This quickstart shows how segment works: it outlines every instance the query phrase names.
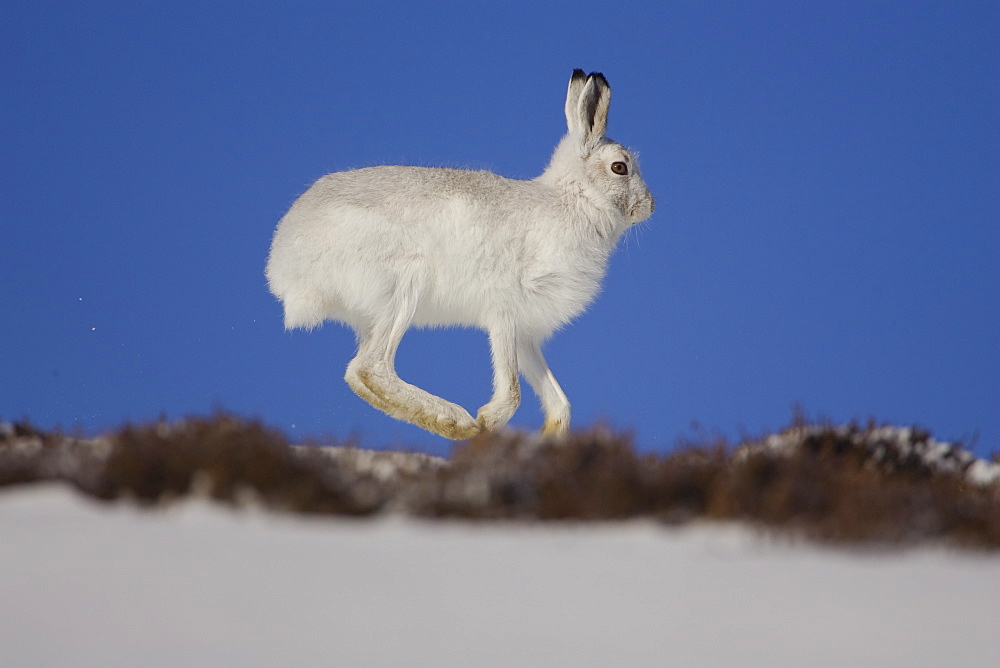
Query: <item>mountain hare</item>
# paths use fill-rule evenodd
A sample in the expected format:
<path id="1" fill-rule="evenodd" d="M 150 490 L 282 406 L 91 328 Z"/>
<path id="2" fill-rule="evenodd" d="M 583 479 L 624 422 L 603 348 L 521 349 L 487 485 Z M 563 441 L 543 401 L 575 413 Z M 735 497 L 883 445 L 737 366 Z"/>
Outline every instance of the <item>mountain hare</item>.
<path id="1" fill-rule="evenodd" d="M 519 371 L 539 396 L 546 417 L 542 434 L 560 438 L 568 432 L 571 406 L 542 356 L 541 343 L 583 311 L 598 293 L 609 256 L 625 229 L 650 217 L 655 203 L 629 150 L 605 137 L 611 89 L 603 75 L 573 70 L 564 107 L 568 128 L 543 174 L 530 181 L 512 180 L 489 172 L 405 166 L 377 166 L 325 175 L 300 196 L 276 228 L 265 273 L 272 293 L 283 302 L 285 328 L 311 328 L 330 318 L 354 328 L 359 347 L 344 376 L 355 393 L 385 413 L 451 439 L 467 439 L 482 430 L 496 431 L 507 423 L 520 403 Z M 400 340 L 410 326 L 476 326 L 488 332 L 494 368 L 493 395 L 474 420 L 466 410 L 399 379 L 393 363 Z"/>

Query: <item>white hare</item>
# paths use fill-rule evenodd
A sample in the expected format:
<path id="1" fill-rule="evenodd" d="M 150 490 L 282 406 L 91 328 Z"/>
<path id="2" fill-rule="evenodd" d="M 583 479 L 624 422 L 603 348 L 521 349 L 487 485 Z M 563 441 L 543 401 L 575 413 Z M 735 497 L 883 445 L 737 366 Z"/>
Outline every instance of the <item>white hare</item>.
<path id="1" fill-rule="evenodd" d="M 568 129 L 543 173 L 533 180 L 512 180 L 489 172 L 405 166 L 378 166 L 324 175 L 298 199 L 277 226 L 265 271 L 271 292 L 283 302 L 285 328 L 311 328 L 328 319 L 345 323 L 357 332 L 358 352 L 347 368 L 345 379 L 356 394 L 387 414 L 451 439 L 467 439 L 482 430 L 496 431 L 507 423 L 520 403 L 520 371 L 540 398 L 546 416 L 542 434 L 562 438 L 569 428 L 570 404 L 542 356 L 541 343 L 583 311 L 598 293 L 609 256 L 625 229 L 650 217 L 655 203 L 641 176 L 635 157 L 624 147 L 604 137 L 611 92 L 604 75 L 576 70 L 570 78 L 565 106 Z M 488 332 L 494 367 L 494 394 L 474 420 L 466 410 L 399 379 L 393 361 L 402 336 L 410 326 L 475 326 Z"/>

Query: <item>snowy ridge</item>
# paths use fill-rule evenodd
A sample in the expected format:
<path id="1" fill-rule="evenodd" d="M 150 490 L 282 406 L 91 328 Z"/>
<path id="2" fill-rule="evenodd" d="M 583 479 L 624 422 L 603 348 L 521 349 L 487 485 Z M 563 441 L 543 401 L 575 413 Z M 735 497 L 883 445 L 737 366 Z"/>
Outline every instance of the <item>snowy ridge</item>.
<path id="1" fill-rule="evenodd" d="M 909 467 L 921 467 L 934 474 L 960 474 L 971 484 L 985 486 L 1000 481 L 1000 463 L 978 458 L 972 453 L 959 445 L 934 439 L 929 432 L 917 428 L 893 426 L 871 426 L 862 429 L 852 425 L 831 426 L 806 424 L 793 426 L 758 441 L 743 444 L 737 451 L 737 457 L 744 457 L 753 452 L 764 452 L 789 456 L 812 444 L 831 438 L 850 443 L 869 457 L 869 466 L 888 473 Z"/>
<path id="2" fill-rule="evenodd" d="M 715 444 L 687 445 L 664 455 L 637 453 L 630 436 L 601 429 L 573 433 L 564 444 L 518 434 L 485 435 L 458 445 L 447 460 L 418 453 L 376 451 L 350 447 L 290 446 L 279 431 L 232 416 L 218 416 L 130 427 L 89 440 L 44 433 L 19 423 L 0 426 L 0 486 L 59 480 L 94 498 L 163 507 L 187 498 L 202 498 L 234 506 L 303 514 L 366 517 L 389 514 L 429 518 L 576 522 L 646 519 L 669 525 L 706 521 L 736 521 L 764 531 L 840 544 L 910 545 L 941 542 L 982 549 L 1000 549 L 1000 463 L 979 459 L 959 445 L 937 441 L 921 429 L 871 425 L 867 427 L 794 424 L 778 433 L 731 448 Z"/>
<path id="3" fill-rule="evenodd" d="M 960 474 L 971 484 L 986 486 L 1000 481 L 1000 462 L 979 458 L 958 444 L 937 440 L 928 432 L 920 428 L 885 425 L 860 428 L 854 425 L 828 425 L 804 424 L 794 425 L 760 440 L 745 442 L 735 448 L 734 459 L 743 459 L 751 453 L 766 453 L 787 457 L 830 437 L 849 442 L 870 458 L 869 466 L 888 473 L 917 465 L 935 474 Z M 7 422 L 0 422 L 0 455 L 8 460 L 39 461 L 45 477 L 73 477 L 106 461 L 113 447 L 113 438 L 106 435 L 91 439 L 50 435 Z M 391 481 L 403 476 L 414 476 L 449 466 L 449 459 L 416 452 L 375 450 L 348 446 L 322 446 L 296 445 L 293 450 L 303 455 L 320 453 L 331 461 L 382 481 Z M 521 438 L 526 447 L 519 451 L 522 458 L 544 442 L 533 435 Z M 184 425 L 184 420 L 174 423 L 157 423 L 157 431 L 165 438 Z"/>

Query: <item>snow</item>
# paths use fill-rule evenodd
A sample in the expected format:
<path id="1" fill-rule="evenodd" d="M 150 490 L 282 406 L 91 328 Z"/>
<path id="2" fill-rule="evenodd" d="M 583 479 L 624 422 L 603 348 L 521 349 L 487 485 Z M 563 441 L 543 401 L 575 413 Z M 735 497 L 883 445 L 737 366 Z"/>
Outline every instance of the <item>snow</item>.
<path id="1" fill-rule="evenodd" d="M 970 483 L 981 486 L 986 486 L 994 483 L 1000 479 L 1000 463 L 990 462 L 980 459 L 972 463 L 966 471 L 965 476 Z"/>
<path id="2" fill-rule="evenodd" d="M 646 522 L 588 525 L 434 522 L 392 517 L 371 521 L 299 518 L 188 501 L 165 510 L 145 511 L 128 504 L 102 505 L 78 496 L 64 486 L 48 484 L 4 489 L 0 495 L 0 639 L 5 665 L 142 666 L 292 665 L 533 666 L 697 666 L 992 665 L 997 655 L 996 615 L 1000 610 L 1000 558 L 933 548 L 896 552 L 852 552 L 779 542 L 728 525 L 672 529 Z"/>

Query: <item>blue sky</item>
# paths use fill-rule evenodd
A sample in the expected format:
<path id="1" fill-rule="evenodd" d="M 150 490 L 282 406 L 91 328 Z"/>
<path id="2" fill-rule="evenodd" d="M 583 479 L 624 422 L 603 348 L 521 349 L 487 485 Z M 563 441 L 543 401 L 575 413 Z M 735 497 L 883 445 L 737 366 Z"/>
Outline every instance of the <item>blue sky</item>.
<path id="1" fill-rule="evenodd" d="M 280 306 L 267 291 L 262 271 L 274 226 L 295 197 L 324 172 L 391 163 L 483 168 L 521 179 L 538 175 L 566 127 L 561 107 L 572 68 L 604 72 L 613 88 L 609 135 L 638 150 L 658 210 L 614 255 L 603 293 L 591 310 L 548 342 L 546 358 L 573 404 L 575 427 L 601 420 L 634 432 L 643 448 L 661 450 L 697 433 L 754 434 L 786 425 L 797 403 L 810 416 L 923 425 L 942 439 L 978 438 L 977 452 L 1000 450 L 1000 7 L 995 3 L 395 3 L 217 2 L 32 2 L 0 7 L 0 222 L 3 234 L 0 417 L 92 432 L 133 421 L 207 413 L 218 407 L 260 418 L 297 438 L 357 433 L 368 446 L 400 445 L 446 453 L 448 442 L 386 417 L 355 396 L 341 378 L 355 346 L 352 332 L 331 323 L 312 333 L 282 331 Z M 489 398 L 491 377 L 486 335 L 472 330 L 411 331 L 403 340 L 397 366 L 403 378 L 474 410 Z M 528 391 L 511 425 L 537 429 L 542 416 Z"/>

